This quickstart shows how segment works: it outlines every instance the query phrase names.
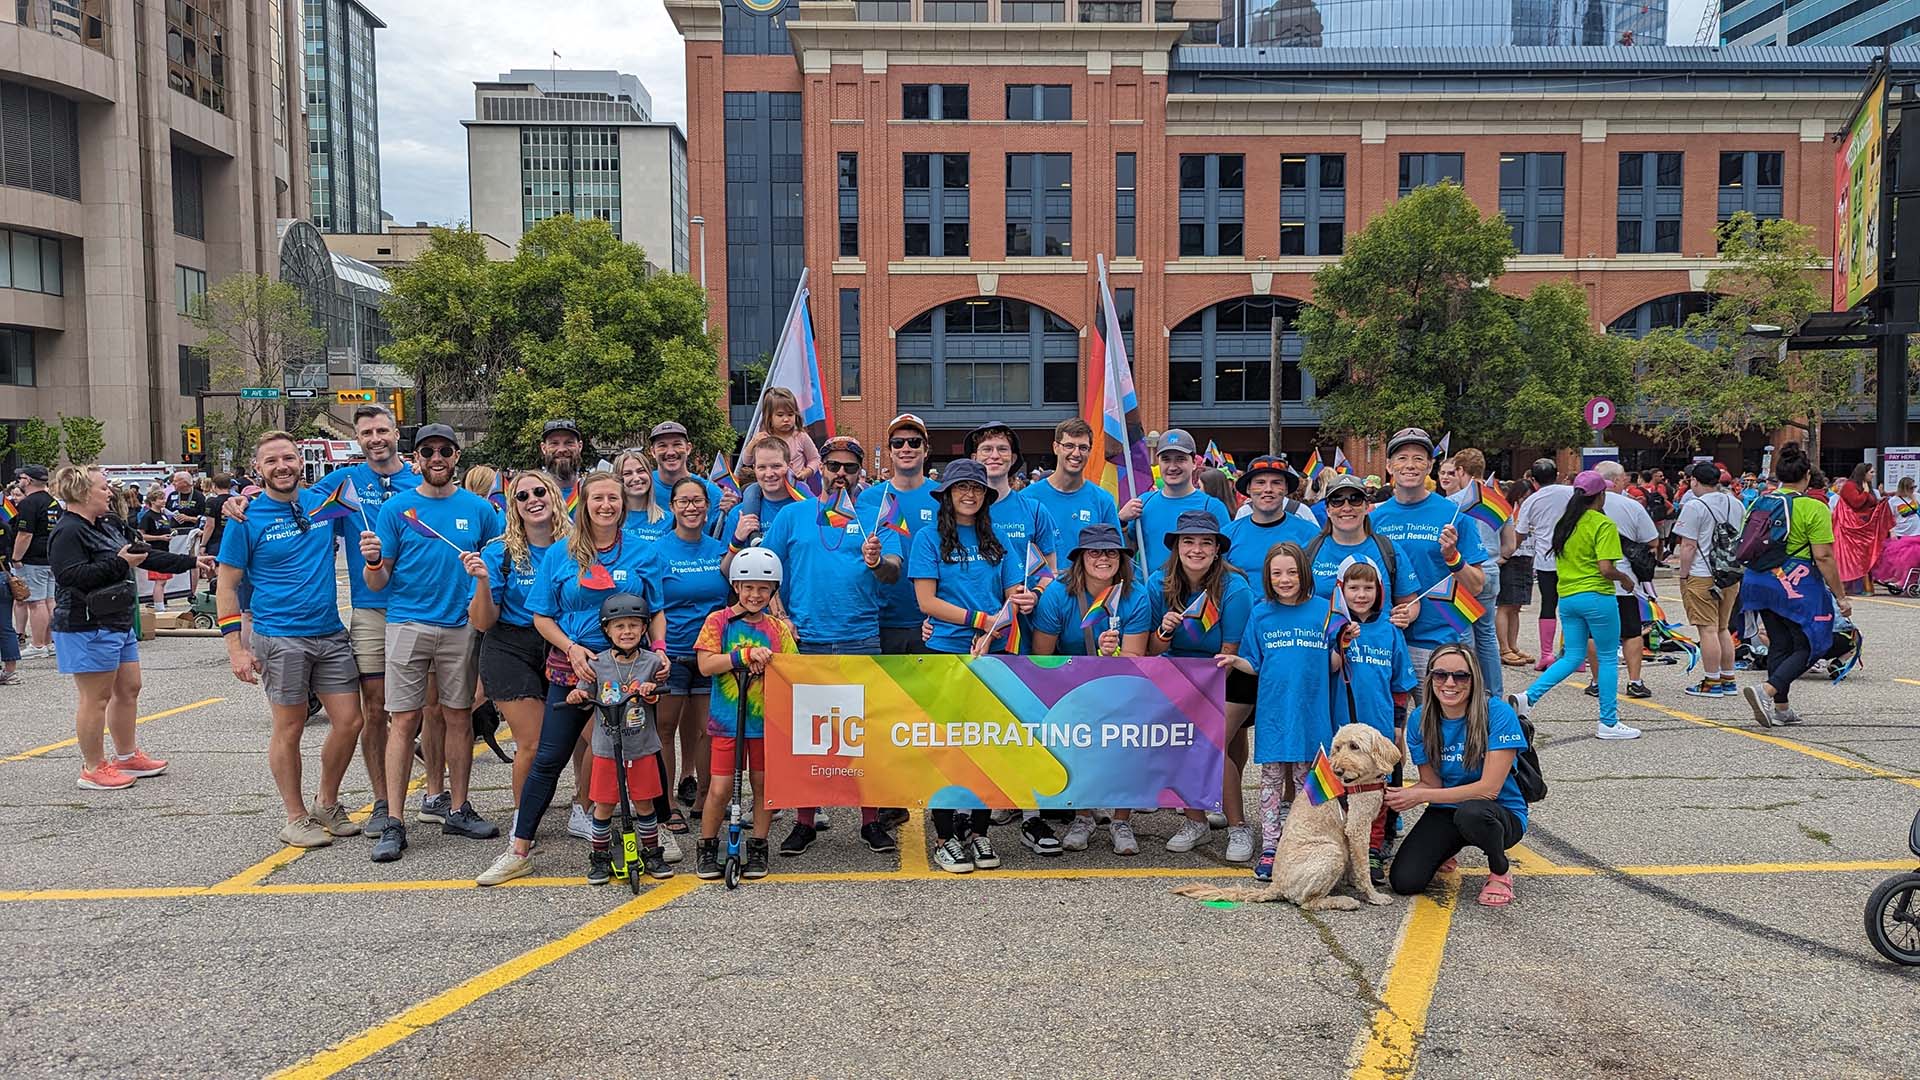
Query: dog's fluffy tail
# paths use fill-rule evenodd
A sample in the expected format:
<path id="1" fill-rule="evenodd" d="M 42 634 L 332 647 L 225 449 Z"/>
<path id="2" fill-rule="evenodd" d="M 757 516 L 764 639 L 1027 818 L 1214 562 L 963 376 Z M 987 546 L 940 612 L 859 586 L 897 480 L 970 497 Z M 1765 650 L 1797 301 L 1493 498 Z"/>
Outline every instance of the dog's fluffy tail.
<path id="1" fill-rule="evenodd" d="M 1270 886 L 1263 888 L 1241 887 L 1221 887 L 1196 883 L 1178 886 L 1171 890 L 1175 894 L 1202 900 L 1221 900 L 1260 903 L 1281 901 L 1285 898 L 1277 888 Z"/>

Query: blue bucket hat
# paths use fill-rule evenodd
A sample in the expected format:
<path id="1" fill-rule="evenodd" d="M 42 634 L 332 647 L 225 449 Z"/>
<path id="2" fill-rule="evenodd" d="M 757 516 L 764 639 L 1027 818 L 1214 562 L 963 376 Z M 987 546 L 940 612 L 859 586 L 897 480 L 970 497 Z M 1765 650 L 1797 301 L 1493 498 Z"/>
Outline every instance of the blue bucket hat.
<path id="1" fill-rule="evenodd" d="M 1125 551 L 1126 547 L 1119 531 L 1115 526 L 1105 523 L 1094 523 L 1083 527 L 1078 534 L 1076 545 L 1069 554 L 1069 559 L 1077 559 L 1084 551 Z"/>
<path id="2" fill-rule="evenodd" d="M 1168 549 L 1177 550 L 1179 537 L 1185 535 L 1208 536 L 1216 538 L 1219 553 L 1223 555 L 1230 549 L 1231 541 L 1220 529 L 1217 519 L 1209 510 L 1188 510 L 1179 513 L 1174 530 L 1163 534 L 1163 542 Z"/>
<path id="3" fill-rule="evenodd" d="M 960 483 L 974 483 L 986 489 L 986 505 L 991 505 L 998 495 L 991 485 L 983 466 L 969 458 L 963 458 L 951 462 L 944 470 L 939 482 L 934 489 L 934 495 L 944 497 L 949 489 Z"/>

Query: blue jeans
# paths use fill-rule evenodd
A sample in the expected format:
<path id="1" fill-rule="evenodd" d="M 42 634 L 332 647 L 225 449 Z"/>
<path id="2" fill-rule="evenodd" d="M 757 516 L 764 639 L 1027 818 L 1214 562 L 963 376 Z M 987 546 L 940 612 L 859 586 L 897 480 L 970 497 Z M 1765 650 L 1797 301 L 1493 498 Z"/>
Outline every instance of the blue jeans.
<path id="1" fill-rule="evenodd" d="M 1524 691 L 1529 703 L 1537 703 L 1584 662 L 1588 641 L 1594 645 L 1598 667 L 1597 678 L 1600 691 L 1600 721 L 1610 726 L 1617 722 L 1618 652 L 1620 644 L 1620 625 L 1618 605 L 1612 593 L 1583 592 L 1559 597 L 1559 624 L 1564 640 L 1564 653 Z"/>
<path id="2" fill-rule="evenodd" d="M 877 635 L 869 638 L 832 642 L 802 640 L 798 642 L 798 653 L 808 655 L 881 655 L 881 646 L 880 639 Z"/>
<path id="3" fill-rule="evenodd" d="M 1495 614 L 1501 579 L 1501 566 L 1496 562 L 1490 561 L 1481 565 L 1485 581 L 1476 597 L 1488 613 L 1472 625 L 1472 648 L 1488 692 L 1493 699 L 1501 699 L 1504 695 L 1503 671 L 1495 624 Z"/>
<path id="4" fill-rule="evenodd" d="M 21 659 L 19 648 L 20 643 L 12 621 L 14 602 L 9 591 L 8 582 L 10 578 L 6 572 L 0 572 L 0 662 L 15 663 Z"/>

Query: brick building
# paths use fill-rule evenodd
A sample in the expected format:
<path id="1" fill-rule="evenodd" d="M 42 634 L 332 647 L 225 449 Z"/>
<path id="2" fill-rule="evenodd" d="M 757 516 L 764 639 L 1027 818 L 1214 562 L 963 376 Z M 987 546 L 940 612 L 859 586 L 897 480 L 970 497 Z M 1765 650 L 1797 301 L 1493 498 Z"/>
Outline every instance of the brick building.
<path id="1" fill-rule="evenodd" d="M 840 425 L 869 440 L 895 412 L 916 411 L 933 423 L 936 455 L 956 454 L 963 431 L 990 417 L 1012 421 L 1044 452 L 1044 431 L 1077 409 L 1096 254 L 1107 256 L 1148 427 L 1183 426 L 1244 458 L 1265 448 L 1273 325 L 1312 297 L 1312 272 L 1337 258 L 1345 239 L 1411 186 L 1454 178 L 1486 212 L 1507 211 L 1520 251 L 1499 286 L 1520 293 L 1545 280 L 1573 280 L 1585 290 L 1597 324 L 1630 334 L 1677 322 L 1693 309 L 1714 259 L 1716 223 L 1740 209 L 1808 222 L 1831 244 L 1834 134 L 1860 92 L 1873 52 L 1848 49 L 1553 48 L 1490 50 L 1239 49 L 1184 45 L 1186 11 L 1107 2 L 668 0 L 687 45 L 690 211 L 702 217 L 712 308 L 732 369 L 737 420 L 749 402 L 743 370 L 770 350 L 801 266 L 812 268 L 813 323 Z M 1286 332 L 1279 343 L 1289 451 L 1316 443 L 1312 380 L 1298 368 L 1299 340 Z M 1896 66 L 1920 65 L 1920 50 L 1898 50 Z"/>

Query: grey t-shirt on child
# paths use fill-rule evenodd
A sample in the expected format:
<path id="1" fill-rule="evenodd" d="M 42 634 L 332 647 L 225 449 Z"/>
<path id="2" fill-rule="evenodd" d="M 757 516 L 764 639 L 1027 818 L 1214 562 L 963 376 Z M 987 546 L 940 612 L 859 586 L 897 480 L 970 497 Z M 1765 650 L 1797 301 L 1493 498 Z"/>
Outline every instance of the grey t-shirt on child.
<path id="1" fill-rule="evenodd" d="M 639 698 L 639 685 L 654 680 L 665 663 L 658 653 L 642 649 L 633 660 L 623 662 L 617 659 L 612 648 L 594 655 L 594 668 L 597 673 L 594 688 L 597 707 L 591 746 L 593 756 L 611 759 L 615 756 L 612 731 L 600 715 L 610 711 L 610 703 L 624 695 L 630 703 L 621 708 L 622 732 L 622 756 L 629 762 L 661 750 L 654 705 Z"/>

